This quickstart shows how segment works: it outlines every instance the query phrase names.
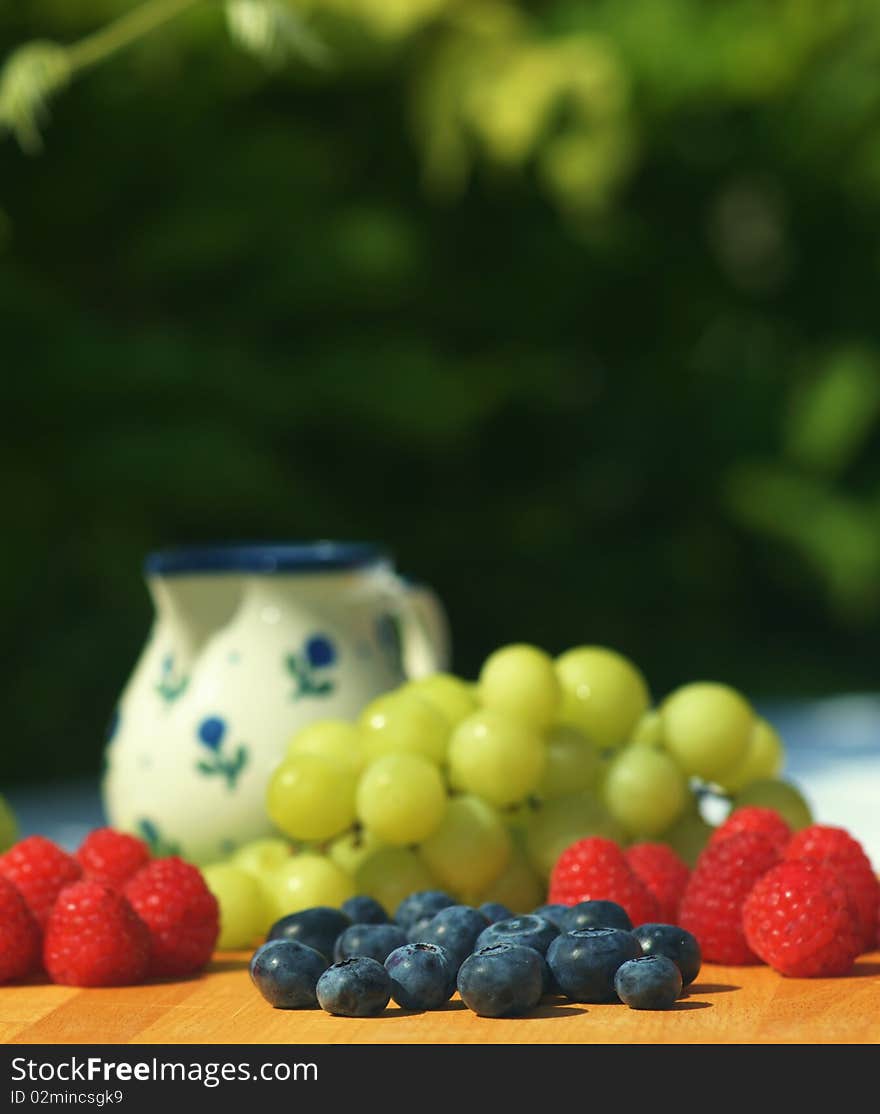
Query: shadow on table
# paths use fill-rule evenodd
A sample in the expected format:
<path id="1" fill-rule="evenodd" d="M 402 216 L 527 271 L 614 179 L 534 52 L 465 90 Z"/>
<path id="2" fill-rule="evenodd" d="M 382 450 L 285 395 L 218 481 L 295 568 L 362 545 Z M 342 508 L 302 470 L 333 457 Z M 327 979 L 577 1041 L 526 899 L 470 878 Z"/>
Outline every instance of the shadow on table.
<path id="1" fill-rule="evenodd" d="M 230 957 L 221 957 L 213 959 L 206 970 L 206 973 L 217 973 L 244 970 L 248 970 L 250 961 L 250 958 Z"/>
<path id="2" fill-rule="evenodd" d="M 553 1018 L 563 1016 L 571 1016 L 588 1013 L 586 1007 L 569 1004 L 556 1004 L 551 1001 L 542 1003 L 528 1014 L 529 1020 L 547 1018 Z"/>
<path id="3" fill-rule="evenodd" d="M 880 961 L 873 960 L 862 962 L 857 962 L 852 971 L 842 977 L 848 979 L 880 976 Z"/>

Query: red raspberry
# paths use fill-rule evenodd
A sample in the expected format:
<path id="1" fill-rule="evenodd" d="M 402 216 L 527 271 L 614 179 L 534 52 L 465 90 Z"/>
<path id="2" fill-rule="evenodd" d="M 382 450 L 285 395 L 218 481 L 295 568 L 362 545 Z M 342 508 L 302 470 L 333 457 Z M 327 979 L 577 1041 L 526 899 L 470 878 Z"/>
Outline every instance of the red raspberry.
<path id="1" fill-rule="evenodd" d="M 847 891 L 854 910 L 856 925 L 862 944 L 862 951 L 872 951 L 877 944 L 877 926 L 880 913 L 880 883 L 861 844 L 843 828 L 814 824 L 800 831 L 793 836 L 784 854 L 785 859 L 815 862 L 830 868 Z"/>
<path id="2" fill-rule="evenodd" d="M 748 945 L 742 925 L 742 909 L 747 896 L 758 879 L 779 861 L 780 856 L 772 841 L 757 832 L 743 831 L 705 847 L 698 858 L 685 890 L 679 909 L 678 924 L 696 936 L 704 959 L 709 962 L 732 965 L 752 965 L 760 963 L 760 959 Z"/>
<path id="3" fill-rule="evenodd" d="M 676 924 L 680 902 L 691 873 L 690 868 L 669 845 L 663 843 L 644 842 L 631 845 L 625 852 L 625 857 L 642 882 L 654 896 L 658 905 L 658 917 L 661 923 Z"/>
<path id="4" fill-rule="evenodd" d="M 148 929 L 121 894 L 105 884 L 93 881 L 80 881 L 65 888 L 59 895 L 46 924 L 43 946 L 44 965 L 52 981 L 63 985 L 89 987 L 134 985 L 143 982 L 148 971 L 151 945 Z"/>
<path id="5" fill-rule="evenodd" d="M 743 806 L 733 810 L 721 824 L 711 834 L 709 843 L 712 844 L 739 832 L 746 831 L 757 832 L 765 836 L 773 842 L 781 855 L 792 836 L 792 829 L 783 817 L 773 809 L 756 806 Z"/>
<path id="6" fill-rule="evenodd" d="M 0 983 L 27 976 L 38 968 L 40 961 L 41 932 L 38 925 L 21 894 L 11 882 L 0 876 Z"/>
<path id="7" fill-rule="evenodd" d="M 219 935 L 219 908 L 217 900 L 206 884 L 200 870 L 176 856 L 153 859 L 130 879 L 124 890 L 134 909 L 148 925 L 152 940 L 152 958 L 150 974 L 156 977 L 175 977 L 191 974 L 202 969 L 210 960 Z"/>
<path id="8" fill-rule="evenodd" d="M 61 889 L 81 878 L 82 868 L 77 861 L 54 843 L 42 836 L 34 835 L 21 840 L 0 857 L 0 874 L 16 886 L 40 927 L 44 927 L 52 907 Z"/>
<path id="9" fill-rule="evenodd" d="M 811 861 L 784 860 L 763 875 L 754 886 L 743 907 L 743 925 L 749 945 L 761 959 L 783 975 L 802 977 L 838 976 L 847 974 L 852 968 L 862 943 L 845 888 L 838 881 L 833 870 Z"/>
<path id="10" fill-rule="evenodd" d="M 620 846 L 611 839 L 595 836 L 579 840 L 566 849 L 559 857 L 551 873 L 548 897 L 548 902 L 570 905 L 589 900 L 613 900 L 625 909 L 634 926 L 657 921 L 659 915 L 657 901 L 629 864 Z"/>
<path id="11" fill-rule="evenodd" d="M 85 878 L 102 882 L 113 887 L 121 889 L 130 877 L 150 860 L 150 850 L 146 843 L 135 836 L 106 827 L 90 831 L 74 856 L 82 867 Z"/>

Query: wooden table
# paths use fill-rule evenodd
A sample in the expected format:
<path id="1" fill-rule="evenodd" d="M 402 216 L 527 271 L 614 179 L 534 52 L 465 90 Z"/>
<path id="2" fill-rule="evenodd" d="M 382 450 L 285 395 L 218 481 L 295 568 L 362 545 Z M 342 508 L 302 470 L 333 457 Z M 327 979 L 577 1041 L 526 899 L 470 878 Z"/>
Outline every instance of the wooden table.
<path id="1" fill-rule="evenodd" d="M 404 1012 L 392 1003 L 380 1017 L 368 1019 L 337 1018 L 318 1010 L 282 1011 L 271 1008 L 253 988 L 247 972 L 249 953 L 220 953 L 205 974 L 189 980 L 110 989 L 77 989 L 44 984 L 0 987 L 0 1044 L 216 1044 L 706 1044 L 880 1044 L 880 952 L 861 957 L 851 975 L 840 979 L 786 979 L 766 967 L 740 968 L 705 965 L 687 996 L 670 1012 L 633 1011 L 622 1005 L 583 1005 L 554 1000 L 524 1019 L 486 1019 L 475 1016 L 455 997 L 444 1010 L 421 1014 Z"/>

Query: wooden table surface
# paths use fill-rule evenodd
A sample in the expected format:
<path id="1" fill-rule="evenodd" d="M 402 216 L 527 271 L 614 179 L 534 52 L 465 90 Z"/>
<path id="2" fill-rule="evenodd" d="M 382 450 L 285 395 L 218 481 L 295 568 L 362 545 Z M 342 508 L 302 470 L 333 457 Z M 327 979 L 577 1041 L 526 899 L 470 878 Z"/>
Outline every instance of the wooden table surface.
<path id="1" fill-rule="evenodd" d="M 880 1044 L 880 952 L 862 957 L 849 977 L 805 980 L 784 978 L 767 967 L 743 968 L 705 965 L 689 994 L 668 1012 L 633 1011 L 622 1005 L 582 1005 L 554 999 L 524 1019 L 484 1019 L 472 1014 L 456 997 L 441 1011 L 410 1013 L 391 1004 L 380 1017 L 367 1019 L 337 1018 L 319 1010 L 283 1011 L 270 1008 L 251 984 L 247 970 L 249 952 L 220 954 L 204 974 L 189 980 L 110 989 L 75 989 L 46 983 L 0 987 L 0 1043 L 7 1044 L 449 1044 Z"/>

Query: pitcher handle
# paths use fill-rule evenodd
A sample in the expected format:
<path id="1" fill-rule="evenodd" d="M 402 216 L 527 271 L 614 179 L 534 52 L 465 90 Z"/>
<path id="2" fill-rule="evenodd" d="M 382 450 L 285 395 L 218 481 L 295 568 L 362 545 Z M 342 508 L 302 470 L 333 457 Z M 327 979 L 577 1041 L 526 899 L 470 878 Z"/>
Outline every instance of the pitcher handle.
<path id="1" fill-rule="evenodd" d="M 451 663 L 451 636 L 448 616 L 437 592 L 426 584 L 411 581 L 401 576 L 396 576 L 396 601 L 401 633 L 403 668 L 408 679 L 416 679 L 437 672 L 448 671 Z"/>

